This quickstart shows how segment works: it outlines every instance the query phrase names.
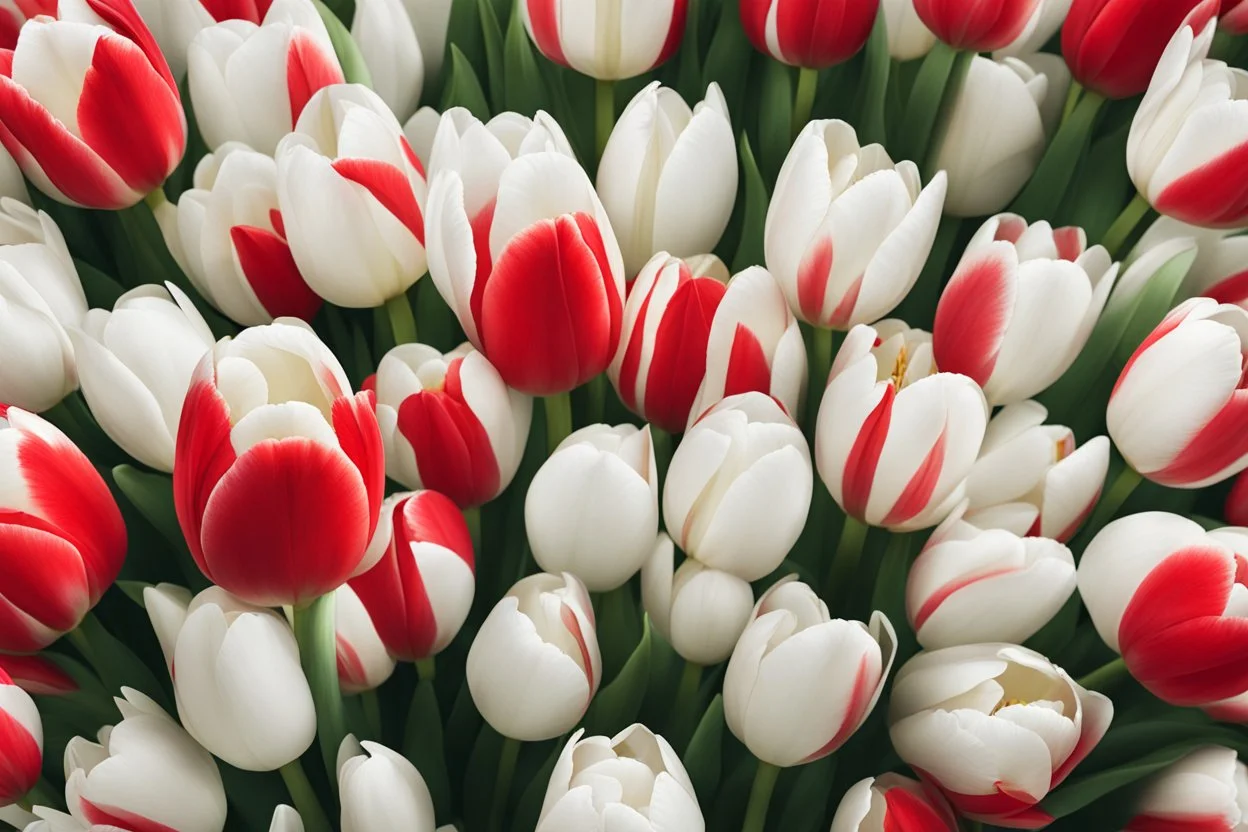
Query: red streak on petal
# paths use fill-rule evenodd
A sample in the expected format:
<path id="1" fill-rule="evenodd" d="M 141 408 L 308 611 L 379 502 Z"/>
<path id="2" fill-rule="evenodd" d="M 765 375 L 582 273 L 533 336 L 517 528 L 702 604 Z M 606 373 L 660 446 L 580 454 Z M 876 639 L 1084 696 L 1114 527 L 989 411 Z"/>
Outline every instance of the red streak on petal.
<path id="1" fill-rule="evenodd" d="M 1202 292 L 1205 297 L 1209 297 L 1221 303 L 1226 303 L 1238 305 L 1242 307 L 1248 305 L 1248 269 L 1229 276 Z"/>
<path id="2" fill-rule="evenodd" d="M 297 29 L 291 36 L 287 54 L 287 83 L 292 130 L 309 99 L 320 89 L 336 84 L 344 83 L 345 79 L 336 58 L 326 54 L 307 31 Z"/>
<path id="3" fill-rule="evenodd" d="M 1018 572 L 1019 568 L 999 568 L 968 576 L 950 582 L 938 588 L 922 605 L 914 617 L 913 626 L 915 630 L 920 629 L 942 604 L 952 595 L 958 591 L 978 582 Z"/>
<path id="4" fill-rule="evenodd" d="M 39 745 L 24 725 L 5 711 L 0 710 L 0 802 L 8 804 L 24 797 L 39 779 L 42 760 L 42 756 Z"/>
<path id="5" fill-rule="evenodd" d="M 593 667 L 589 650 L 577 616 L 571 607 L 566 604 L 562 604 L 560 613 L 562 622 L 577 643 L 580 653 L 583 667 L 589 687 L 589 697 L 591 700 L 596 688 Z"/>
<path id="6" fill-rule="evenodd" d="M 1186 222 L 1209 227 L 1240 227 L 1248 217 L 1248 142 L 1244 142 L 1180 177 L 1165 188 L 1155 200 L 1156 210 Z"/>
<path id="7" fill-rule="evenodd" d="M 683 283 L 677 290 L 664 312 L 657 331 L 645 392 L 645 417 L 670 433 L 683 433 L 699 387 L 704 379 L 710 333 L 715 313 L 726 291 L 726 285 L 711 278 L 693 278 Z"/>
<path id="8" fill-rule="evenodd" d="M 947 437 L 947 433 L 943 430 L 890 511 L 880 524 L 887 526 L 904 523 L 916 516 L 926 508 L 931 499 L 943 468 Z"/>
<path id="9" fill-rule="evenodd" d="M 855 676 L 850 696 L 842 722 L 835 735 L 818 750 L 803 760 L 803 763 L 812 762 L 826 756 L 841 747 L 865 720 L 875 690 L 880 681 L 878 673 L 872 674 L 868 657 L 864 655 L 860 660 Z"/>
<path id="10" fill-rule="evenodd" d="M 493 260 L 490 248 L 490 234 L 497 201 L 491 199 L 470 222 L 476 259 L 476 269 L 470 301 L 470 312 L 480 334 L 485 290 L 493 271 Z"/>
<path id="11" fill-rule="evenodd" d="M 686 26 L 688 0 L 673 0 L 673 9 L 671 22 L 666 39 L 657 59 L 651 68 L 657 67 L 671 58 L 679 48 L 684 38 Z"/>
<path id="12" fill-rule="evenodd" d="M 299 271 L 289 247 L 280 233 L 271 232 L 261 228 L 240 225 L 230 228 L 230 237 L 244 275 L 266 312 L 273 317 L 293 316 L 310 322 L 322 305 L 322 300 L 307 285 Z"/>
<path id="13" fill-rule="evenodd" d="M 823 310 L 826 298 L 826 292 L 834 259 L 833 242 L 829 235 L 817 240 L 807 251 L 798 270 L 797 283 L 799 306 L 803 315 L 808 321 L 818 324 L 824 324 Z"/>
<path id="14" fill-rule="evenodd" d="M 1086 243 L 1083 231 L 1078 227 L 1062 227 L 1054 230 L 1053 234 L 1058 254 L 1058 259 L 1073 262 L 1077 260 L 1084 252 Z"/>
<path id="15" fill-rule="evenodd" d="M 93 803 L 85 798 L 80 798 L 79 805 L 83 815 L 89 823 L 130 832 L 179 832 L 175 828 L 164 825 L 132 812 L 116 807 L 107 807 Z"/>
<path id="16" fill-rule="evenodd" d="M 743 324 L 738 323 L 735 331 L 726 372 L 723 397 L 752 392 L 770 393 L 771 383 L 771 371 L 761 344 L 756 335 Z"/>
<path id="17" fill-rule="evenodd" d="M 942 371 L 965 374 L 981 385 L 986 384 L 992 374 L 1014 305 L 1015 289 L 1011 267 L 998 258 L 979 260 L 957 270 L 942 294 L 937 308 L 933 331 L 933 350 L 936 363 Z"/>
<path id="18" fill-rule="evenodd" d="M 1138 359 L 1145 351 L 1179 326 L 1188 314 L 1188 310 L 1172 310 L 1145 339 L 1135 351 L 1125 364 L 1117 380 L 1111 393 L 1111 399 L 1116 393 Z"/>
<path id="19" fill-rule="evenodd" d="M 885 387 L 882 397 L 864 421 L 847 457 L 842 483 L 842 499 L 846 513 L 860 520 L 864 518 L 881 452 L 891 423 L 891 413 L 896 394 L 894 386 L 890 383 Z"/>
<path id="20" fill-rule="evenodd" d="M 568 66 L 559 35 L 558 8 L 559 0 L 526 0 L 533 38 L 539 50 L 549 59 L 561 65 Z"/>
<path id="21" fill-rule="evenodd" d="M 398 168 L 382 161 L 370 159 L 347 158 L 334 161 L 331 166 L 342 177 L 363 187 L 388 211 L 397 218 L 420 243 L 424 244 L 424 226 L 423 213 L 407 176 Z"/>

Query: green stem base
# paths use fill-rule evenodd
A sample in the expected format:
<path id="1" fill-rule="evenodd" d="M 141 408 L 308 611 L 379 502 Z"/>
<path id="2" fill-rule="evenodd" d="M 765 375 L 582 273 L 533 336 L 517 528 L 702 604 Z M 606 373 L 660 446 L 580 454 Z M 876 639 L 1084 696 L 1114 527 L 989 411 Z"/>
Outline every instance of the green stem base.
<path id="1" fill-rule="evenodd" d="M 303 823 L 305 832 L 331 832 L 332 827 L 298 759 L 278 769 Z"/>
<path id="2" fill-rule="evenodd" d="M 1102 243 L 1112 257 L 1118 258 L 1122 251 L 1123 247 L 1134 231 L 1152 207 L 1146 198 L 1137 193 L 1124 209 L 1107 232 Z"/>
<path id="3" fill-rule="evenodd" d="M 406 343 L 413 343 L 417 341 L 417 328 L 413 310 L 406 294 L 400 294 L 386 301 L 385 309 L 391 325 L 395 346 Z"/>
<path id="4" fill-rule="evenodd" d="M 336 782 L 336 764 L 339 747 L 346 733 L 343 704 L 337 671 L 337 662 L 334 596 L 331 592 L 304 606 L 294 608 L 294 632 L 300 651 L 300 658 L 311 689 L 317 717 L 317 730 L 324 762 L 331 782 Z"/>
<path id="5" fill-rule="evenodd" d="M 1123 658 L 1119 657 L 1107 663 L 1101 667 L 1079 679 L 1078 684 L 1087 689 L 1103 693 L 1114 687 L 1120 682 L 1130 675 Z"/>
<path id="6" fill-rule="evenodd" d="M 499 760 L 498 774 L 495 783 L 494 796 L 490 818 L 490 832 L 499 832 L 503 827 L 503 821 L 505 817 L 521 743 L 519 740 L 507 737 L 504 741 Z"/>
<path id="7" fill-rule="evenodd" d="M 595 120 L 596 154 L 597 159 L 601 160 L 614 126 L 615 116 L 614 81 L 597 80 L 595 91 Z"/>
<path id="8" fill-rule="evenodd" d="M 781 770 L 773 765 L 760 761 L 758 767 L 751 790 L 749 801 L 742 826 L 742 832 L 762 832 L 765 828 L 769 807 L 776 783 Z"/>
<path id="9" fill-rule="evenodd" d="M 548 453 L 552 454 L 561 442 L 572 433 L 572 418 L 570 396 L 566 392 L 544 397 L 543 402 L 545 410 Z"/>
<path id="10" fill-rule="evenodd" d="M 794 138 L 802 131 L 810 120 L 818 86 L 818 71 L 814 69 L 800 68 L 793 109 L 791 131 Z"/>

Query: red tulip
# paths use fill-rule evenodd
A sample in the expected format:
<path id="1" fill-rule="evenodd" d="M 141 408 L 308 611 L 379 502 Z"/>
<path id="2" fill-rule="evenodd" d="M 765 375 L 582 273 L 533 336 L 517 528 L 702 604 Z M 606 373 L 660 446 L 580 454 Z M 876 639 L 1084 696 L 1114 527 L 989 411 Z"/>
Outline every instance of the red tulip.
<path id="1" fill-rule="evenodd" d="M 740 0 L 740 15 L 745 32 L 756 49 L 784 63 L 809 69 L 823 69 L 846 61 L 864 46 L 874 24 L 879 9 L 879 0 Z"/>
<path id="2" fill-rule="evenodd" d="M 16 655 L 0 655 L 0 673 L 7 673 L 16 685 L 31 695 L 60 696 L 72 694 L 79 690 L 78 683 L 54 662 L 39 655 L 20 656 Z"/>
<path id="3" fill-rule="evenodd" d="M 27 693 L 14 684 L 8 674 L 0 669 L 0 805 L 9 805 L 23 798 L 38 781 L 42 763 L 43 731 L 39 712 Z"/>
<path id="4" fill-rule="evenodd" d="M 979 0 L 975 3 L 964 0 L 914 0 L 915 10 L 922 21 L 939 39 L 955 49 L 977 52 L 989 52 L 1003 48 L 1011 43 L 1023 33 L 1041 0 Z"/>

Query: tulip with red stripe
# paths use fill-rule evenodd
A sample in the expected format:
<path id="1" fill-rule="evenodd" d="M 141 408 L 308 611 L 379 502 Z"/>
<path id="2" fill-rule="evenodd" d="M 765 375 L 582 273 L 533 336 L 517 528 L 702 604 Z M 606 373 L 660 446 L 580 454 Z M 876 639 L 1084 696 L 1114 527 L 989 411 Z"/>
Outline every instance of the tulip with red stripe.
<path id="1" fill-rule="evenodd" d="M 979 451 L 986 428 L 988 409 L 982 392 L 972 379 L 952 373 L 936 372 L 929 335 L 891 319 L 872 327 L 860 325 L 850 331 L 835 360 L 819 411 L 814 451 L 819 473 L 834 499 L 851 517 L 868 524 L 905 532 L 938 524 L 963 497 L 964 484 Z"/>
<path id="2" fill-rule="evenodd" d="M 1194 298 L 1173 309 L 1145 339 L 1125 365 L 1113 389 L 1107 411 L 1108 434 L 1132 468 L 1154 482 L 1176 488 L 1201 488 L 1235 475 L 1248 465 L 1248 381 L 1245 377 L 1245 355 L 1248 351 L 1248 311 L 1206 298 Z"/>
<path id="3" fill-rule="evenodd" d="M 344 694 L 355 694 L 376 689 L 387 681 L 396 667 L 396 662 L 382 641 L 369 613 L 349 583 L 335 590 L 334 599 L 337 669 L 340 687 Z"/>
<path id="4" fill-rule="evenodd" d="M 79 689 L 78 683 L 54 661 L 39 655 L 22 656 L 18 655 L 0 655 L 0 670 L 7 674 L 18 687 L 30 694 L 44 696 L 66 696 L 76 693 Z"/>
<path id="5" fill-rule="evenodd" d="M 69 205 L 114 210 L 130 207 L 161 186 L 182 158 L 187 138 L 187 126 L 177 86 L 157 43 L 129 0 L 59 0 L 58 19 L 40 16 L 24 25 L 15 50 L 0 52 L 0 140 L 30 181 L 48 196 Z"/>
<path id="6" fill-rule="evenodd" d="M 938 788 L 961 817 L 1004 828 L 1039 829 L 1054 821 L 1038 804 L 1060 785 L 1101 740 L 1111 724 L 1114 706 L 1104 695 L 1084 689 L 1064 671 L 1033 650 L 1008 644 L 976 644 L 920 653 L 901 668 L 893 682 L 889 711 L 890 737 L 897 754 L 927 783 Z"/>
<path id="7" fill-rule="evenodd" d="M 956 49 L 974 52 L 990 52 L 1003 48 L 1022 35 L 1042 0 L 989 0 L 985 2 L 966 3 L 961 0 L 914 0 L 915 9 L 920 19 L 941 41 Z"/>
<path id="8" fill-rule="evenodd" d="M 741 21 L 747 36 L 755 49 L 783 63 L 808 69 L 820 70 L 845 62 L 863 48 L 870 34 L 879 9 L 879 0 L 740 0 Z"/>
<path id="9" fill-rule="evenodd" d="M 1176 254 L 1189 249 L 1195 249 L 1195 259 L 1188 270 L 1180 291 L 1180 296 L 1201 296 L 1211 298 L 1221 303 L 1230 303 L 1248 309 L 1248 237 L 1230 229 L 1212 229 L 1191 225 L 1167 216 L 1161 216 L 1151 224 L 1135 245 L 1132 252 L 1132 267 L 1145 260 L 1154 262 L 1153 271 Z M 1146 279 L 1132 280 L 1127 300 L 1134 300 Z"/>
<path id="10" fill-rule="evenodd" d="M 1134 808 L 1135 814 L 1125 825 L 1124 832 L 1239 832 L 1248 818 L 1248 766 L 1239 761 L 1237 751 L 1217 746 L 1205 746 L 1192 751 L 1150 779 L 1136 800 Z"/>
<path id="11" fill-rule="evenodd" d="M 222 340 L 197 368 L 184 404 L 176 446 L 173 482 L 175 509 L 193 558 L 208 579 L 251 603 L 268 606 L 307 604 L 373 564 L 364 555 L 377 524 L 384 491 L 384 454 L 371 392 L 352 395 L 349 381 L 334 355 L 302 321 L 283 319 Z"/>
<path id="12" fill-rule="evenodd" d="M 631 78 L 649 71 L 664 63 L 677 52 L 684 36 L 689 0 L 632 0 L 624 4 L 611 0 L 521 0 L 519 7 L 525 27 L 538 50 L 551 61 L 597 79 L 607 81 Z"/>
<path id="13" fill-rule="evenodd" d="M 28 692 L 18 685 L 4 669 L 0 669 L 0 805 L 9 805 L 22 799 L 39 780 L 42 763 L 43 731 L 40 714 Z"/>
<path id="14" fill-rule="evenodd" d="M 22 25 L 28 20 L 40 15 L 55 17 L 57 12 L 57 0 L 3 0 L 0 4 L 0 49 L 11 50 L 16 46 Z"/>
<path id="15" fill-rule="evenodd" d="M 1224 30 L 1236 35 L 1248 34 L 1248 4 L 1241 0 L 1222 0 L 1219 22 Z"/>
<path id="16" fill-rule="evenodd" d="M 77 626 L 115 580 L 121 568 L 127 549 L 126 529 L 113 495 L 88 458 L 58 429 L 34 414 L 0 404 L 0 565 L 0 651 L 19 653 L 37 652 Z"/>
<path id="17" fill-rule="evenodd" d="M 511 482 L 522 459 L 529 432 L 532 410 L 532 399 L 507 387 L 489 360 L 466 343 L 445 355 L 424 344 L 401 344 L 386 354 L 380 363 L 374 384 L 389 477 L 412 489 L 429 488 L 448 496 L 462 508 L 478 507 L 498 496 Z"/>
<path id="18" fill-rule="evenodd" d="M 370 616 L 382 643 L 394 658 L 404 661 L 419 661 L 434 656 L 447 647 L 463 625 L 473 602 L 475 583 L 473 546 L 467 525 L 456 505 L 437 491 L 395 493 L 386 500 L 370 550 L 381 554 L 375 566 L 348 583 Z"/>
<path id="19" fill-rule="evenodd" d="M 840 802 L 832 823 L 831 832 L 958 832 L 957 818 L 938 793 L 909 778 L 890 773 L 860 781 L 848 790 Z"/>

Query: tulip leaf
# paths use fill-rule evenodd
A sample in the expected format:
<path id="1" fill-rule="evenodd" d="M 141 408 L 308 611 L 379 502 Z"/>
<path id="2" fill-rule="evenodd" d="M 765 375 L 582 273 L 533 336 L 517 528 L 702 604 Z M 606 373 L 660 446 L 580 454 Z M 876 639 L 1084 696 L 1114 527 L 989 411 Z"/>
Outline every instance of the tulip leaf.
<path id="1" fill-rule="evenodd" d="M 767 59 L 764 65 L 761 85 L 758 129 L 759 147 L 759 157 L 766 182 L 774 183 L 791 146 L 793 117 L 793 94 L 792 71 L 785 65 L 773 59 Z"/>
<path id="2" fill-rule="evenodd" d="M 372 88 L 372 79 L 362 54 L 346 25 L 322 0 L 313 0 L 313 3 L 325 26 L 347 83 L 357 83 Z"/>
<path id="3" fill-rule="evenodd" d="M 480 9 L 476 0 L 450 0 L 450 9 L 446 40 L 446 53 L 443 65 L 443 98 L 452 81 L 446 73 L 454 52 L 459 51 L 471 67 L 486 66 L 486 55 L 485 42 L 480 17 Z"/>
<path id="4" fill-rule="evenodd" d="M 522 15 L 517 12 L 512 14 L 506 30 L 503 52 L 504 74 L 503 78 L 504 88 L 503 104 L 508 111 L 517 112 L 530 117 L 545 106 L 545 87 L 530 40 L 522 22 Z"/>
<path id="5" fill-rule="evenodd" d="M 426 782 L 435 806 L 437 818 L 442 821 L 450 818 L 453 811 L 451 790 L 445 755 L 442 719 L 432 679 L 422 678 L 416 685 L 404 730 L 403 753 L 416 767 Z"/>
<path id="6" fill-rule="evenodd" d="M 107 630 L 94 613 L 88 613 L 77 629 L 70 634 L 72 643 L 82 652 L 97 673 L 110 694 L 119 696 L 122 687 L 133 688 L 149 696 L 170 713 L 171 699 L 165 685 L 161 683 L 149 668 L 126 644 Z"/>
<path id="7" fill-rule="evenodd" d="M 768 193 L 746 134 L 742 132 L 739 143 L 741 163 L 745 185 L 744 192 L 745 208 L 738 247 L 732 262 L 732 269 L 734 273 L 754 265 L 761 265 L 765 262 L 764 247 L 764 231 L 768 206 Z"/>
<path id="8" fill-rule="evenodd" d="M 1054 135 L 1034 174 L 1008 210 L 1028 218 L 1052 217 L 1060 207 L 1076 171 L 1080 159 L 1087 150 L 1096 121 L 1105 99 L 1094 93 L 1088 92 Z"/>
<path id="9" fill-rule="evenodd" d="M 1071 780 L 1050 794 L 1041 802 L 1040 807 L 1055 818 L 1064 817 L 1087 806 L 1113 792 L 1160 771 L 1206 743 L 1201 738 L 1183 740 L 1145 755 L 1118 767 Z"/>
<path id="10" fill-rule="evenodd" d="M 491 115 L 483 90 L 472 65 L 456 45 L 451 45 L 450 71 L 446 80 L 441 108 L 444 111 L 458 106 L 466 109 L 482 121 L 487 121 Z"/>
<path id="11" fill-rule="evenodd" d="M 891 535 L 877 572 L 870 607 L 885 614 L 894 626 L 898 643 L 896 661 L 898 666 L 915 653 L 918 647 L 915 635 L 907 620 L 905 597 L 906 583 L 911 562 L 912 535 L 896 532 Z"/>
<path id="12" fill-rule="evenodd" d="M 938 41 L 922 62 L 910 94 L 901 127 L 898 132 L 899 139 L 892 155 L 897 160 L 910 160 L 921 166 L 925 161 L 942 106 L 951 105 L 958 92 L 957 88 L 950 89 L 958 54 L 954 49 Z"/>
<path id="13" fill-rule="evenodd" d="M 718 83 L 727 101 L 730 114 L 740 114 L 749 75 L 752 54 L 752 48 L 745 34 L 740 19 L 738 2 L 723 2 L 719 22 L 710 44 L 704 65 L 701 88 L 705 88 L 712 82 Z M 743 122 L 737 121 L 734 125 L 739 129 Z"/>
<path id="14" fill-rule="evenodd" d="M 686 22 L 686 27 L 679 54 L 677 73 L 677 87 L 686 101 L 697 101 L 702 95 L 701 21 L 702 11 L 700 0 L 689 0 Z"/>
<path id="15" fill-rule="evenodd" d="M 823 832 L 822 826 L 837 766 L 837 755 L 830 755 L 797 769 L 797 777 L 783 811 L 778 828 L 790 832 Z"/>
<path id="16" fill-rule="evenodd" d="M 227 828 L 236 828 L 235 824 L 240 816 L 247 827 L 258 832 L 268 829 L 274 811 L 278 805 L 289 803 L 290 798 L 280 777 L 276 772 L 265 772 L 243 771 L 218 760 L 218 765 L 230 806 L 230 818 L 234 823 L 228 823 Z"/>
<path id="17" fill-rule="evenodd" d="M 141 608 L 145 608 L 145 604 L 143 596 L 146 588 L 154 586 L 154 584 L 145 581 L 125 580 L 118 580 L 114 583 L 126 596 L 130 600 Z"/>
<path id="18" fill-rule="evenodd" d="M 886 101 L 892 64 L 889 48 L 889 41 L 886 15 L 877 13 L 877 17 L 865 48 L 863 77 L 859 86 L 855 110 L 858 116 L 855 121 L 860 142 L 865 145 L 875 143 L 882 144 L 886 142 Z"/>
<path id="19" fill-rule="evenodd" d="M 1094 143 L 1060 212 L 1060 221 L 1083 228 L 1089 239 L 1101 240 L 1115 221 L 1123 204 L 1135 193 L 1125 162 L 1130 123 L 1128 122 L 1113 133 Z"/>
<path id="20" fill-rule="evenodd" d="M 477 0 L 482 31 L 489 90 L 489 100 L 494 106 L 494 111 L 503 111 L 505 102 L 504 57 L 503 36 L 501 27 L 493 5 L 493 0 Z"/>
<path id="21" fill-rule="evenodd" d="M 461 809 L 466 827 L 470 830 L 487 829 L 492 806 L 504 738 L 487 723 L 482 728 L 473 745 L 464 778 Z"/>
<path id="22" fill-rule="evenodd" d="M 335 593 L 329 593 L 318 598 L 306 606 L 295 608 L 293 619 L 294 634 L 299 647 L 300 660 L 311 691 L 316 713 L 317 734 L 326 771 L 331 779 L 335 779 L 337 756 L 340 745 L 346 734 L 342 699 L 337 670 L 337 648 L 335 618 Z"/>
<path id="23" fill-rule="evenodd" d="M 533 776 L 521 796 L 513 815 L 511 828 L 519 830 L 536 829 L 551 775 L 566 744 L 562 739 L 555 743 L 542 766 Z"/>
<path id="24" fill-rule="evenodd" d="M 80 259 L 74 257 L 74 265 L 86 296 L 89 307 L 96 308 L 111 309 L 117 300 L 126 292 L 126 288 L 109 275 Z"/>
<path id="25" fill-rule="evenodd" d="M 1206 744 L 1242 748 L 1248 741 L 1243 735 L 1228 727 L 1209 724 L 1201 725 L 1172 718 L 1154 719 L 1112 728 L 1075 771 L 1087 777 L 1094 773 L 1111 770 L 1133 763 L 1149 753 L 1185 742 L 1199 742 Z M 1204 719 L 1203 715 L 1193 711 L 1194 715 Z"/>
<path id="26" fill-rule="evenodd" d="M 717 694 L 702 717 L 685 753 L 682 760 L 702 806 L 707 809 L 713 802 L 722 776 L 723 754 L 724 711 L 722 694 Z"/>
<path id="27" fill-rule="evenodd" d="M 182 573 L 190 590 L 197 592 L 207 587 L 209 583 L 191 557 L 177 517 L 174 505 L 172 478 L 164 473 L 144 472 L 128 464 L 121 464 L 112 469 L 113 479 L 117 486 L 138 511 L 170 544 L 177 555 Z"/>
<path id="28" fill-rule="evenodd" d="M 1197 255 L 1197 250 L 1193 247 L 1172 258 L 1150 277 L 1137 299 L 1124 332 L 1113 354 L 1117 366 L 1125 366 L 1126 362 L 1144 340 L 1176 304 L 1176 298 Z"/>
<path id="29" fill-rule="evenodd" d="M 612 735 L 635 721 L 640 710 L 648 687 L 650 668 L 651 640 L 651 628 L 648 616 L 644 620 L 642 637 L 618 675 L 596 695 L 584 719 L 584 726 L 588 735 Z"/>

